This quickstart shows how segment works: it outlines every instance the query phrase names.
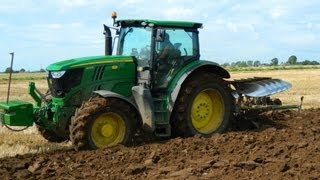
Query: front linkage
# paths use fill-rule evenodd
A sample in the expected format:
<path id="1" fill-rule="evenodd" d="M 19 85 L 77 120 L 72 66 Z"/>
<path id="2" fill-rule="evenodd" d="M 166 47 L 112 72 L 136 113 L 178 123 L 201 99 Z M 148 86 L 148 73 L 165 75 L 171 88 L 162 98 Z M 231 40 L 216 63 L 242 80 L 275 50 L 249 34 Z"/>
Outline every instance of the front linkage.
<path id="1" fill-rule="evenodd" d="M 34 81 L 29 83 L 28 94 L 34 99 L 36 103 L 34 105 L 31 103 L 23 101 L 17 100 L 5 102 L 0 102 L 0 109 L 3 109 L 0 113 L 0 121 L 2 125 L 11 126 L 24 126 L 28 127 L 33 125 L 34 122 L 38 124 L 42 124 L 46 122 L 42 120 L 48 117 L 47 116 L 46 110 L 51 107 L 50 106 L 51 103 L 47 100 L 45 100 L 45 96 L 40 93 L 37 89 L 36 89 Z M 48 102 L 42 107 L 42 102 L 44 100 Z"/>

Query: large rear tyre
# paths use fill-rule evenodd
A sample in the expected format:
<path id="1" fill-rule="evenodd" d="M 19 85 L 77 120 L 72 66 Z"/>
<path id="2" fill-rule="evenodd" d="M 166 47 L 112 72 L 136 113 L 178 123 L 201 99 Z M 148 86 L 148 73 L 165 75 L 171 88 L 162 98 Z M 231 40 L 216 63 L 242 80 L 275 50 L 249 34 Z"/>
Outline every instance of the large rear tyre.
<path id="1" fill-rule="evenodd" d="M 46 129 L 45 128 L 38 125 L 35 126 L 37 127 L 38 131 L 43 138 L 50 142 L 54 142 L 59 143 L 65 141 L 69 139 L 67 136 L 62 137 L 57 135 L 54 131 Z"/>
<path id="2" fill-rule="evenodd" d="M 70 139 L 75 149 L 78 150 L 95 149 L 103 147 L 113 146 L 119 144 L 130 145 L 133 143 L 133 139 L 137 129 L 137 125 L 138 117 L 134 107 L 130 104 L 122 100 L 115 98 L 111 98 L 95 97 L 85 102 L 84 102 L 80 108 L 76 111 L 75 116 L 71 118 L 70 133 Z"/>
<path id="3" fill-rule="evenodd" d="M 229 127 L 233 113 L 233 100 L 230 89 L 225 81 L 213 74 L 208 73 L 196 75 L 184 83 L 179 94 L 176 102 L 171 120 L 172 130 L 173 135 L 178 136 L 192 136 L 197 134 L 208 135 L 215 133 L 222 133 Z"/>

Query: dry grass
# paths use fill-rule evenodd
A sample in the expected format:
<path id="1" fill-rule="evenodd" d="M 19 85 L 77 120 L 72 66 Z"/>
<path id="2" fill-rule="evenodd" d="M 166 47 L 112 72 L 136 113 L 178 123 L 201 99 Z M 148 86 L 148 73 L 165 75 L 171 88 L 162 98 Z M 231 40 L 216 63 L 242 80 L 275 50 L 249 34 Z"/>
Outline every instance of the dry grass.
<path id="1" fill-rule="evenodd" d="M 51 152 L 57 150 L 66 149 L 70 149 L 71 145 L 69 142 L 57 143 L 50 143 L 43 138 L 38 133 L 35 126 L 32 126 L 26 130 L 19 132 L 13 132 L 9 130 L 4 127 L 0 128 L 0 157 L 14 156 L 18 154 L 34 153 L 38 153 Z M 16 128 L 14 129 L 18 129 L 20 128 Z"/>
<path id="2" fill-rule="evenodd" d="M 258 76 L 279 78 L 292 83 L 293 86 L 290 90 L 274 95 L 280 98 L 284 104 L 298 104 L 301 96 L 305 96 L 304 108 L 320 108 L 320 82 L 320 70 L 316 69 L 312 69 L 310 70 L 297 70 L 261 71 L 239 72 L 232 72 L 231 75 L 233 79 L 237 79 Z M 61 149 L 69 149 L 71 145 L 67 142 L 58 144 L 59 143 L 49 143 L 39 135 L 35 127 L 32 127 L 27 130 L 18 133 L 9 131 L 4 127 L 0 127 L 0 157 L 13 156 L 17 154 L 34 153 L 39 153 L 58 150 Z M 32 100 L 27 93 L 26 94 L 29 81 L 34 81 L 39 89 L 44 93 L 47 89 L 47 81 L 40 77 L 46 74 L 25 74 L 13 74 L 14 79 L 12 83 L 11 99 L 17 99 L 32 102 Z M 6 101 L 7 83 L 7 74 L 0 74 L 0 101 Z"/>
<path id="3" fill-rule="evenodd" d="M 42 92 L 46 92 L 47 88 L 47 81 L 45 78 L 45 74 L 43 73 L 20 73 L 16 74 L 12 74 L 12 81 L 10 95 L 10 99 L 17 99 L 32 102 L 32 98 L 27 94 L 27 90 L 29 82 L 34 82 L 36 83 L 36 87 Z M 6 101 L 7 92 L 8 88 L 8 74 L 5 74 L 1 73 L 0 76 L 0 101 Z"/>

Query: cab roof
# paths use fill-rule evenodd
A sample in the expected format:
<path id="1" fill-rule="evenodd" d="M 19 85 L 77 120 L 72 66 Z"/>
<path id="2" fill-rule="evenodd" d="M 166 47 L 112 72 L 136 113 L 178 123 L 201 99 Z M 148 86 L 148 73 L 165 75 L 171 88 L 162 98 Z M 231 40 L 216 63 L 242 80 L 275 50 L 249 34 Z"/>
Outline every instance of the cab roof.
<path id="1" fill-rule="evenodd" d="M 193 22 L 185 21 L 166 21 L 160 20 L 142 19 L 127 19 L 123 20 L 118 20 L 115 22 L 119 25 L 124 26 L 140 26 L 143 24 L 141 23 L 146 23 L 146 25 L 152 26 L 152 23 L 154 26 L 161 27 L 170 27 L 189 28 L 200 28 L 202 27 L 202 23 Z"/>

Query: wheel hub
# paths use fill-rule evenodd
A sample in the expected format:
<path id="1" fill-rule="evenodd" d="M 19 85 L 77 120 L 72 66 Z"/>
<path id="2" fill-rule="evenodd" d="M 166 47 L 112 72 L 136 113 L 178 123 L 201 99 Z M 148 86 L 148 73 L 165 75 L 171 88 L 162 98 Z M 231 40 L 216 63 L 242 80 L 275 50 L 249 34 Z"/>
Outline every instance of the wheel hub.
<path id="1" fill-rule="evenodd" d="M 101 129 L 101 134 L 105 137 L 111 137 L 112 136 L 114 132 L 114 128 L 111 126 L 113 125 L 108 124 L 104 125 Z"/>
<path id="2" fill-rule="evenodd" d="M 194 119 L 197 121 L 201 121 L 207 118 L 210 112 L 209 105 L 209 103 L 205 102 L 203 103 L 201 103 L 197 106 L 196 115 L 198 118 Z"/>

